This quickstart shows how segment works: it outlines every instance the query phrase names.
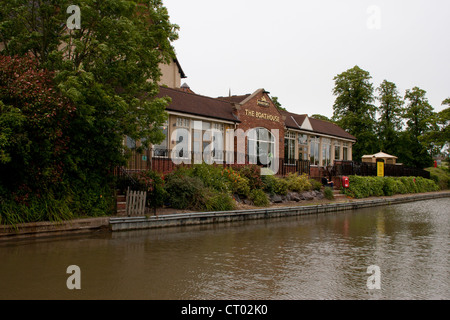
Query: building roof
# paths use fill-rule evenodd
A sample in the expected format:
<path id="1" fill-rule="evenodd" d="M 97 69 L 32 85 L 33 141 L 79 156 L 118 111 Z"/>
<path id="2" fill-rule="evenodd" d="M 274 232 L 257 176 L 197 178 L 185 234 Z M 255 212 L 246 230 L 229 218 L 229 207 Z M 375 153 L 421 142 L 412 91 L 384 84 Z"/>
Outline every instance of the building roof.
<path id="1" fill-rule="evenodd" d="M 243 104 L 255 94 L 213 98 L 196 94 L 186 88 L 174 89 L 161 86 L 158 97 L 168 96 L 173 100 L 165 110 L 222 120 L 231 121 L 237 123 L 241 121 L 233 113 L 233 104 Z M 311 118 L 304 114 L 301 115 L 282 110 L 279 110 L 284 119 L 285 125 L 288 128 L 308 131 L 312 133 L 324 134 L 337 137 L 356 141 L 356 138 L 335 124 L 327 121 Z M 264 89 L 259 89 L 257 92 Z"/>
<path id="2" fill-rule="evenodd" d="M 236 122 L 240 122 L 233 114 L 233 109 L 230 103 L 216 99 L 181 90 L 164 87 L 160 86 L 160 91 L 157 97 L 162 97 L 167 96 L 171 98 L 172 102 L 166 108 L 167 111 L 171 111 L 212 118 Z"/>
<path id="3" fill-rule="evenodd" d="M 371 155 L 365 155 L 361 158 L 369 158 L 386 159 L 398 159 L 398 157 L 384 153 L 385 152 L 379 151 L 381 152 Z"/>
<path id="4" fill-rule="evenodd" d="M 187 78 L 186 74 L 184 72 L 178 59 L 176 58 L 173 59 L 173 60 L 176 64 L 179 70 L 180 75 L 182 79 L 183 79 Z"/>
<path id="5" fill-rule="evenodd" d="M 357 140 L 354 136 L 350 134 L 340 127 L 335 124 L 330 122 L 309 117 L 305 114 L 300 115 L 296 114 L 286 111 L 280 111 L 286 117 L 285 122 L 285 127 L 293 129 L 299 129 L 309 131 L 313 133 L 317 133 L 329 135 L 352 140 Z M 307 118 L 311 126 L 311 129 L 307 128 L 304 124 Z"/>
<path id="6" fill-rule="evenodd" d="M 334 136 L 348 139 L 356 141 L 358 139 L 337 125 L 331 122 L 326 121 L 312 118 L 309 118 L 311 124 L 314 132 L 331 135 Z"/>
<path id="7" fill-rule="evenodd" d="M 247 94 L 245 95 L 236 95 L 225 97 L 220 97 L 216 98 L 216 99 L 229 102 L 232 103 L 240 103 L 242 102 L 250 96 L 251 96 L 251 94 Z"/>

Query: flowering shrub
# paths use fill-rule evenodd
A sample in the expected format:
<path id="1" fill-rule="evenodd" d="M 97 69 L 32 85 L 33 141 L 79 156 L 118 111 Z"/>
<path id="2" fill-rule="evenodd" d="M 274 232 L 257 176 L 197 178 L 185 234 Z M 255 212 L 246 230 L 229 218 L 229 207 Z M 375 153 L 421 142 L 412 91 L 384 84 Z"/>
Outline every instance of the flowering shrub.
<path id="1" fill-rule="evenodd" d="M 142 171 L 136 174 L 135 177 L 138 184 L 137 184 L 136 188 L 141 191 L 147 191 L 147 205 L 152 208 L 163 207 L 164 203 L 168 196 L 168 194 L 164 186 L 165 185 L 164 176 L 152 170 Z"/>
<path id="2" fill-rule="evenodd" d="M 19 186 L 25 185 L 34 192 L 38 192 L 50 185 L 61 183 L 64 178 L 64 168 L 66 164 L 66 155 L 69 145 L 70 138 L 65 132 L 76 109 L 70 102 L 62 97 L 53 86 L 53 74 L 39 67 L 37 61 L 31 57 L 18 57 L 0 56 L 0 176 L 7 187 L 13 191 L 18 190 Z"/>
<path id="3" fill-rule="evenodd" d="M 222 171 L 222 175 L 227 178 L 230 185 L 231 192 L 234 193 L 238 194 L 238 195 L 247 197 L 248 196 L 250 192 L 249 179 L 243 176 L 238 172 L 237 172 L 231 168 L 224 168 Z"/>
<path id="4" fill-rule="evenodd" d="M 250 189 L 261 189 L 264 187 L 264 183 L 262 179 L 261 170 L 260 166 L 254 165 L 246 165 L 248 166 L 236 167 L 235 171 L 236 171 L 242 176 L 246 177 L 248 180 Z"/>

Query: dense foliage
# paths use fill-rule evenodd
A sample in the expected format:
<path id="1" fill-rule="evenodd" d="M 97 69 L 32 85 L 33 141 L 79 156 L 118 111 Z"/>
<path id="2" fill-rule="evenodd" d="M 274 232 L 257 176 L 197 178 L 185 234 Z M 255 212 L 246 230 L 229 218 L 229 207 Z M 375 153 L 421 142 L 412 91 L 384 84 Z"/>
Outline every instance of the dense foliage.
<path id="1" fill-rule="evenodd" d="M 127 150 L 123 143 L 125 135 L 143 142 L 144 147 L 152 143 L 159 143 L 164 137 L 159 127 L 167 119 L 166 108 L 169 98 L 154 98 L 158 91 L 161 72 L 159 65 L 170 61 L 175 56 L 171 42 L 177 38 L 177 26 L 170 23 L 168 13 L 160 0 L 133 1 L 127 0 L 77 0 L 81 15 L 81 29 L 69 29 L 66 24 L 69 15 L 66 10 L 73 2 L 64 0 L 51 0 L 36 1 L 18 0 L 2 2 L 0 9 L 0 40 L 2 47 L 0 54 L 0 192 L 1 203 L 0 212 L 1 223 L 64 219 L 68 217 L 104 215 L 109 213 L 113 206 L 112 172 L 115 167 L 124 164 L 127 158 Z"/>
<path id="2" fill-rule="evenodd" d="M 406 90 L 404 97 L 399 93 L 397 87 L 394 83 L 384 80 L 378 88 L 374 89 L 369 72 L 356 66 L 334 77 L 335 85 L 333 93 L 336 97 L 333 109 L 333 116 L 331 120 L 356 137 L 358 141 L 353 147 L 353 159 L 360 162 L 363 155 L 372 154 L 381 151 L 398 156 L 398 162 L 410 167 L 426 168 L 432 164 L 432 156 L 448 152 L 449 144 L 449 129 L 450 117 L 447 109 L 439 113 L 435 113 L 426 96 L 426 91 L 418 87 Z M 450 99 L 445 99 L 442 104 L 450 104 Z"/>

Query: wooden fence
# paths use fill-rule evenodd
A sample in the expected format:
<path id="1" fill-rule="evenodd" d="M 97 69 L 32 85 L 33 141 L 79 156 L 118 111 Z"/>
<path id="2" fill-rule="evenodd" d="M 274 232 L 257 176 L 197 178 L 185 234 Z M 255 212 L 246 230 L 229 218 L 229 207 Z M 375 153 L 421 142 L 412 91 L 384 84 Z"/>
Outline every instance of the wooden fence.
<path id="1" fill-rule="evenodd" d="M 126 199 L 126 212 L 127 216 L 140 216 L 145 214 L 146 204 L 146 200 L 147 192 L 143 191 L 132 191 L 129 187 L 127 192 Z"/>
<path id="2" fill-rule="evenodd" d="M 368 176 L 377 176 L 377 163 L 370 163 L 350 161 L 337 161 L 328 173 L 332 176 L 347 176 L 351 175 Z M 425 178 L 430 179 L 430 172 L 422 169 L 406 167 L 402 165 L 385 164 L 384 169 L 384 175 L 387 176 L 397 177 L 406 176 L 420 176 Z"/>

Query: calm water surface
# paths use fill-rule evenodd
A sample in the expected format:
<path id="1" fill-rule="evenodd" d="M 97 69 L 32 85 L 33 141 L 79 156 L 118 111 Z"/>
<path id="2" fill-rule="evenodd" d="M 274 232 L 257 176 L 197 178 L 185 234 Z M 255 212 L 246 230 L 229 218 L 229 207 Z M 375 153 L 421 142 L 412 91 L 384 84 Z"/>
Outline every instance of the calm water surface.
<path id="1" fill-rule="evenodd" d="M 0 299 L 253 299 L 450 299 L 450 198 L 338 213 L 208 226 L 126 232 L 65 238 L 0 243 Z M 68 290 L 66 268 L 71 265 L 79 265 L 81 272 L 81 290 Z M 381 290 L 368 290 L 367 285 L 367 268 L 372 265 L 380 266 L 381 273 Z"/>

